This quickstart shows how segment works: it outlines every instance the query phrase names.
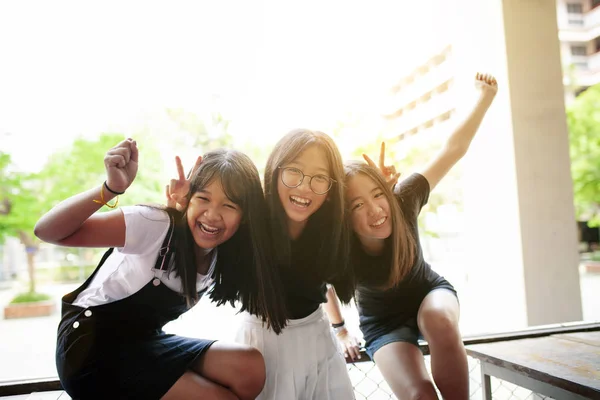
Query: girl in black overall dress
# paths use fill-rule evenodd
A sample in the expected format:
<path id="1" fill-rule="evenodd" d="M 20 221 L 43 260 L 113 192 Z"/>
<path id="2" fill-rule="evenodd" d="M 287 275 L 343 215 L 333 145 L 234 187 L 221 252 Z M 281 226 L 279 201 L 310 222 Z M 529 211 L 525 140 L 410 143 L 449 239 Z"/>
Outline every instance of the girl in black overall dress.
<path id="1" fill-rule="evenodd" d="M 399 176 L 393 167 L 385 167 L 383 157 L 385 149 L 382 144 L 379 169 L 366 155 L 367 163 L 351 162 L 346 164 L 347 197 L 354 234 L 353 255 L 354 277 L 357 288 L 355 296 L 367 352 L 376 363 L 393 392 L 400 399 L 437 399 L 436 391 L 427 371 L 417 342 L 421 335 L 427 340 L 430 350 L 433 379 L 443 399 L 469 399 L 469 374 L 466 354 L 459 331 L 459 306 L 456 292 L 450 283 L 431 269 L 424 259 L 418 236 L 418 215 L 428 199 L 430 192 L 466 152 L 497 91 L 496 81 L 492 76 L 477 74 L 476 85 L 480 90 L 479 100 L 469 117 L 450 136 L 444 148 L 421 173 L 414 173 L 390 190 Z"/>
<path id="2" fill-rule="evenodd" d="M 278 288 L 277 276 L 267 259 L 268 243 L 264 219 L 264 199 L 257 170 L 248 157 L 239 152 L 222 150 L 209 153 L 199 160 L 189 181 L 183 178 L 172 183 L 189 187 L 188 206 L 182 211 L 145 206 L 125 207 L 111 212 L 94 214 L 102 205 L 115 206 L 109 203 L 131 185 L 137 172 L 138 152 L 135 140 L 127 139 L 108 151 L 104 159 L 108 177 L 103 185 L 65 200 L 42 217 L 35 227 L 35 234 L 45 241 L 65 246 L 110 247 L 92 275 L 81 287 L 63 297 L 62 316 L 58 331 L 56 358 L 59 376 L 64 389 L 75 399 L 254 399 L 263 388 L 265 377 L 264 360 L 258 351 L 248 346 L 218 343 L 213 340 L 186 338 L 164 333 L 162 327 L 188 310 L 205 292 L 217 303 L 241 301 L 242 307 L 259 315 L 266 324 L 279 333 L 285 324 L 285 314 Z"/>

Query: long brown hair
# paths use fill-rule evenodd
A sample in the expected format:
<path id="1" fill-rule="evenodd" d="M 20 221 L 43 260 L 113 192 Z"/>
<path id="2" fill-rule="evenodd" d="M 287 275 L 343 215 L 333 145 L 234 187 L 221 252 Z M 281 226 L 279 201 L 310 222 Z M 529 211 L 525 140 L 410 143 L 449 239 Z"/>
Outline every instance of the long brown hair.
<path id="1" fill-rule="evenodd" d="M 242 221 L 237 231 L 230 239 L 218 246 L 218 252 L 214 275 L 215 284 L 209 294 L 210 298 L 218 304 L 241 302 L 242 309 L 260 317 L 274 332 L 279 333 L 286 324 L 286 313 L 278 271 L 271 258 L 271 249 L 266 218 L 267 214 L 266 204 L 257 168 L 247 155 L 235 150 L 220 149 L 204 154 L 202 163 L 192 177 L 188 197 L 188 205 L 191 196 L 214 181 L 219 180 L 225 195 L 242 209 L 243 214 Z M 169 208 L 170 213 L 180 214 L 176 224 L 176 251 L 174 259 L 174 268 L 182 279 L 184 294 L 188 300 L 197 301 L 196 284 L 196 265 L 193 247 L 195 243 L 187 224 L 186 209 L 181 213 Z"/>
<path id="2" fill-rule="evenodd" d="M 286 214 L 278 194 L 279 167 L 291 162 L 305 149 L 314 145 L 323 150 L 326 155 L 330 177 L 336 181 L 327 194 L 327 201 L 311 216 L 305 229 L 315 229 L 315 234 L 303 236 L 311 241 L 311 247 L 315 252 L 314 263 L 306 266 L 308 274 L 314 274 L 316 279 L 326 282 L 331 282 L 346 270 L 349 257 L 350 226 L 345 215 L 345 193 L 343 164 L 340 153 L 332 138 L 323 132 L 304 129 L 298 129 L 290 132 L 278 141 L 270 155 L 267 162 L 264 175 L 265 195 L 269 211 L 271 227 L 271 237 L 278 265 L 290 266 L 291 242 L 288 232 Z M 348 301 L 353 294 L 340 288 L 338 295 L 344 301 Z"/>
<path id="3" fill-rule="evenodd" d="M 350 161 L 345 163 L 345 170 L 346 182 L 358 174 L 362 174 L 373 181 L 384 194 L 390 206 L 392 226 L 392 235 L 386 239 L 386 247 L 391 245 L 391 264 L 387 281 L 380 288 L 386 290 L 396 286 L 410 271 L 413 266 L 416 252 L 416 243 L 412 233 L 405 219 L 401 208 L 395 196 L 378 169 L 360 161 Z M 361 246 L 359 241 L 355 234 L 354 235 L 356 242 L 354 246 Z M 361 268 L 364 266 L 357 266 Z"/>

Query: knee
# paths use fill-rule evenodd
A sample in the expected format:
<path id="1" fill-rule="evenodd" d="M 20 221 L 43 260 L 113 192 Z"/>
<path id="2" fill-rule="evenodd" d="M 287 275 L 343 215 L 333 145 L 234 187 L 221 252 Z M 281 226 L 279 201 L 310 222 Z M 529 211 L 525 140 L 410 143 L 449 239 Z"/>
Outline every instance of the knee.
<path id="1" fill-rule="evenodd" d="M 246 348 L 240 351 L 239 357 L 239 361 L 236 366 L 236 382 L 233 386 L 233 390 L 240 399 L 254 399 L 259 395 L 263 388 L 266 380 L 266 369 L 264 359 L 261 353 L 256 349 L 252 347 L 246 346 Z"/>
<path id="2" fill-rule="evenodd" d="M 419 327 L 422 332 L 428 341 L 440 344 L 446 343 L 453 344 L 461 340 L 458 324 L 458 319 L 453 311 L 442 308 L 431 308 L 422 309 L 419 314 Z"/>
<path id="3" fill-rule="evenodd" d="M 434 387 L 432 382 L 428 380 L 423 380 L 425 381 L 415 383 L 407 392 L 403 398 L 411 400 L 437 400 L 438 398 Z"/>

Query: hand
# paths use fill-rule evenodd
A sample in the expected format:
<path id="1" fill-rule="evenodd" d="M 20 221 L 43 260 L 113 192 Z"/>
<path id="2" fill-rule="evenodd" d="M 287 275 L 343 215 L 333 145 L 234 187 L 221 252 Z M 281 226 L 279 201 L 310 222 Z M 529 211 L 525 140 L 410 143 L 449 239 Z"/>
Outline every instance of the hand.
<path id="1" fill-rule="evenodd" d="M 394 186 L 398 181 L 399 176 L 400 177 L 401 173 L 396 172 L 395 166 L 384 166 L 385 152 L 385 142 L 381 142 L 381 147 L 379 161 L 379 168 L 385 180 L 392 190 Z M 369 166 L 377 168 L 376 164 L 365 154 L 363 154 L 363 158 L 365 159 Z"/>
<path id="2" fill-rule="evenodd" d="M 343 348 L 345 358 L 350 359 L 354 361 L 361 358 L 360 354 L 360 350 L 359 343 L 356 337 L 349 332 L 346 328 L 345 328 L 335 335 Z"/>
<path id="3" fill-rule="evenodd" d="M 138 170 L 138 148 L 135 140 L 128 138 L 109 150 L 104 157 L 104 162 L 107 173 L 107 185 L 113 190 L 119 192 L 125 192 L 135 178 Z"/>
<path id="4" fill-rule="evenodd" d="M 190 187 L 191 178 L 202 163 L 202 156 L 198 157 L 194 166 L 188 178 L 186 178 L 180 157 L 176 156 L 176 164 L 178 175 L 178 179 L 172 179 L 166 187 L 167 206 L 182 211 L 187 207 L 187 197 Z"/>
<path id="5" fill-rule="evenodd" d="M 496 79 L 492 75 L 488 74 L 477 73 L 476 75 L 475 82 L 476 88 L 480 90 L 483 96 L 485 96 L 493 98 L 496 94 L 498 89 L 498 85 Z"/>

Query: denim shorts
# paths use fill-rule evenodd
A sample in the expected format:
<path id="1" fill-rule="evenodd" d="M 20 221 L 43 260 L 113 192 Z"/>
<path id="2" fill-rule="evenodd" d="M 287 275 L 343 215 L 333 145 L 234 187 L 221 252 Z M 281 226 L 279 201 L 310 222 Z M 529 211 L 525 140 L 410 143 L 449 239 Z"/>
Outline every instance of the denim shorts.
<path id="1" fill-rule="evenodd" d="M 410 318 L 406 323 L 395 329 L 378 337 L 365 345 L 365 349 L 370 358 L 373 359 L 375 352 L 385 345 L 396 342 L 405 342 L 413 344 L 418 347 L 418 341 L 424 339 L 418 327 L 416 318 Z"/>
<path id="2" fill-rule="evenodd" d="M 396 342 L 403 342 L 410 343 L 418 347 L 419 345 L 419 340 L 425 340 L 419 329 L 417 322 L 417 316 L 409 318 L 403 323 L 397 327 L 382 334 L 369 341 L 365 345 L 365 349 L 367 353 L 372 360 L 375 353 L 382 347 L 388 344 Z M 456 291 L 453 286 L 446 282 L 446 283 L 438 286 L 431 290 L 428 294 L 435 290 L 447 290 L 454 294 L 458 298 Z"/>

